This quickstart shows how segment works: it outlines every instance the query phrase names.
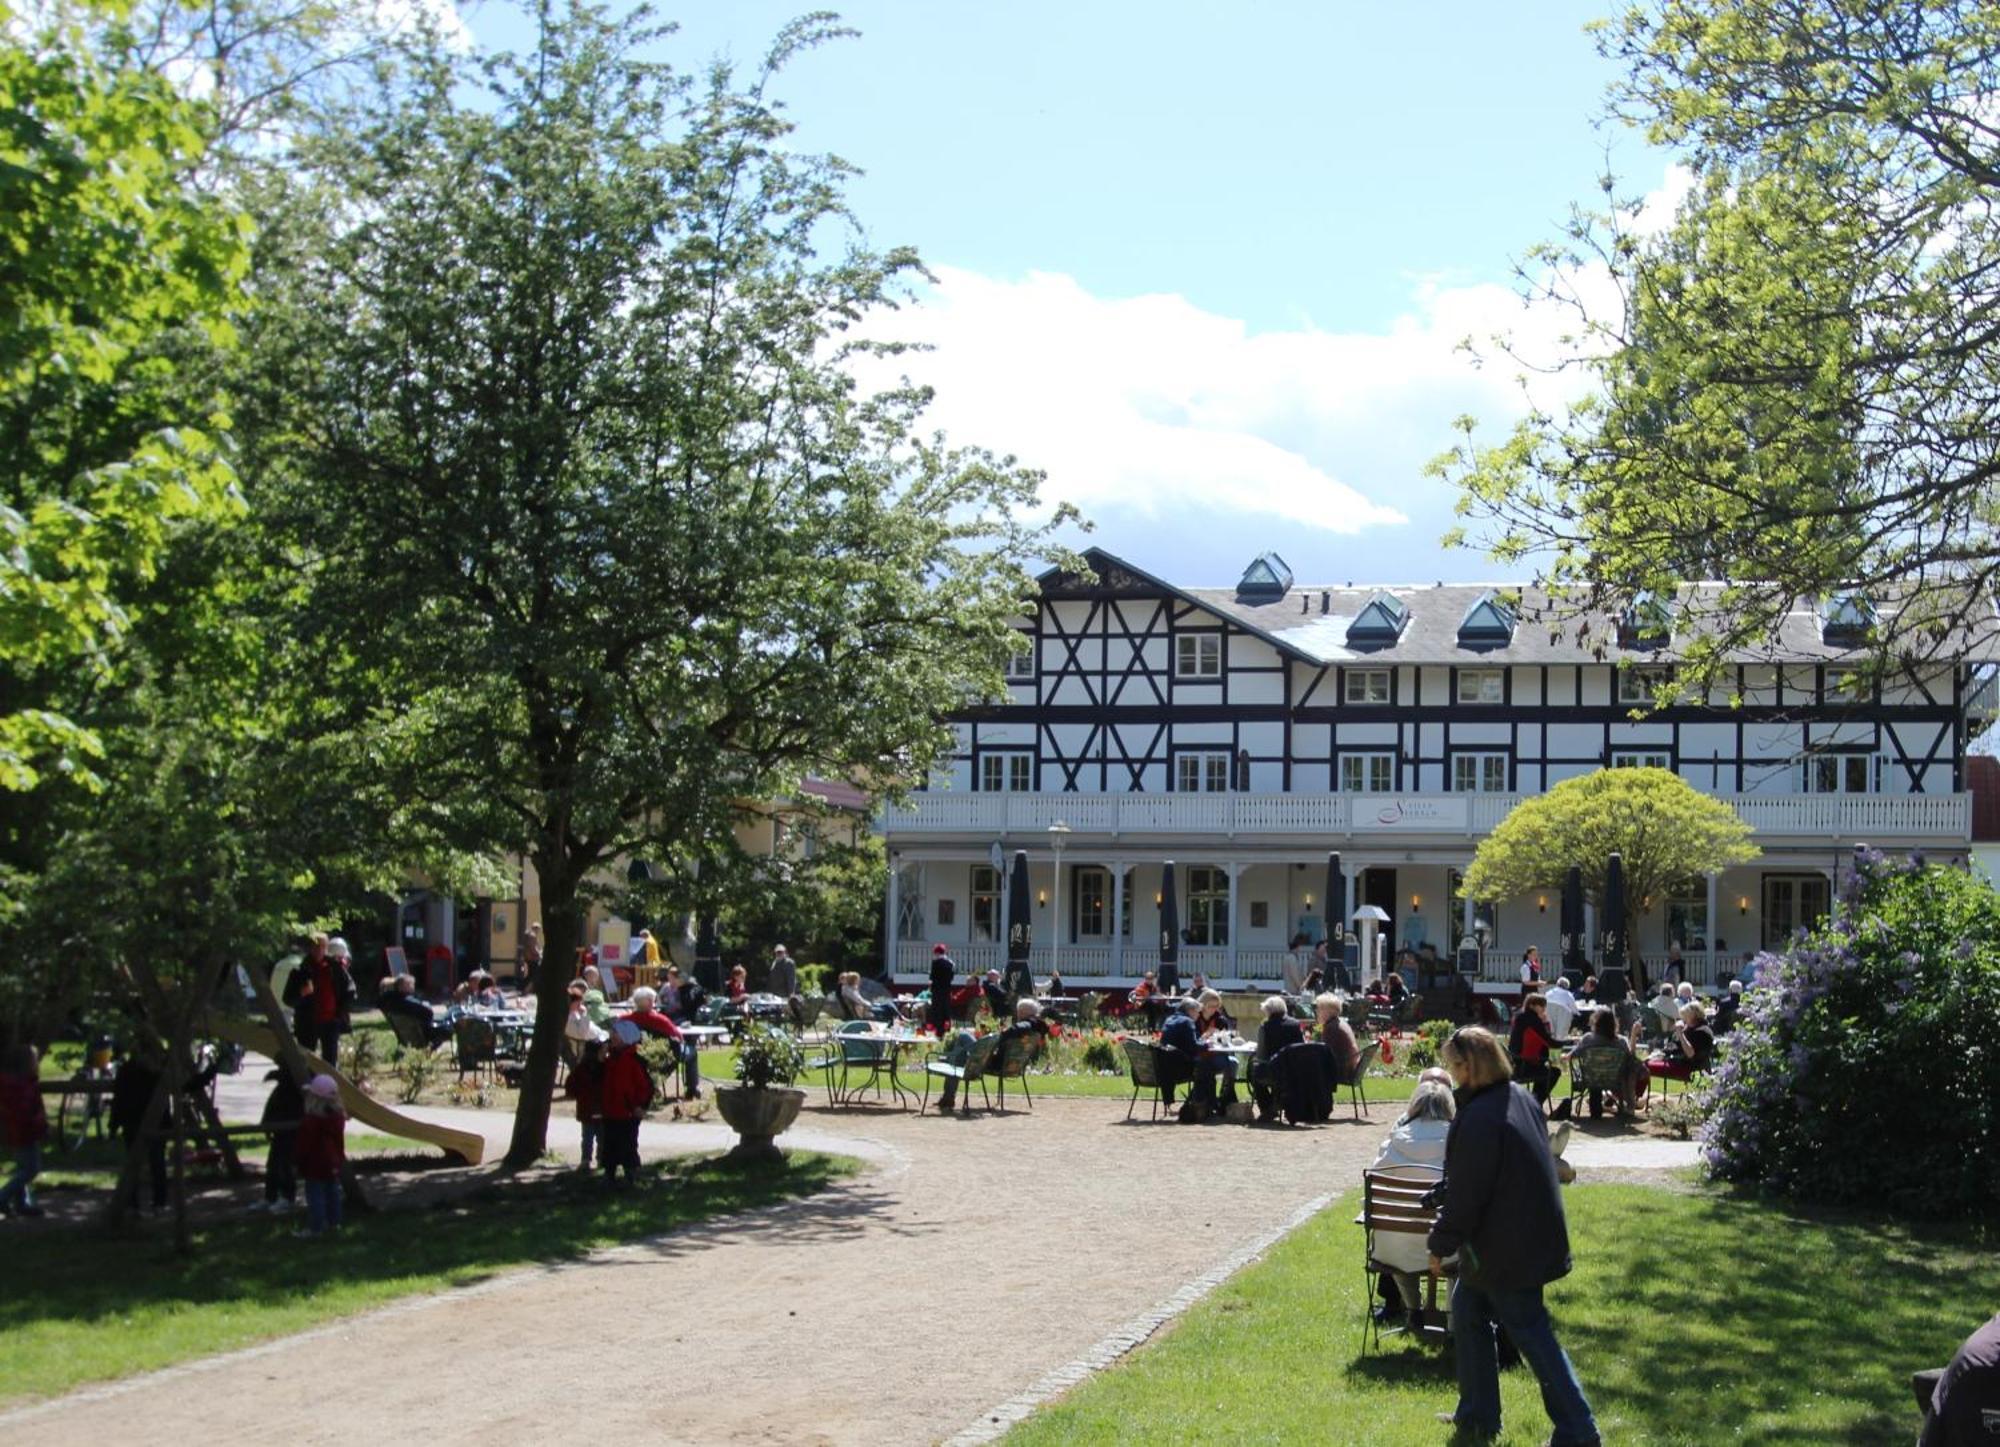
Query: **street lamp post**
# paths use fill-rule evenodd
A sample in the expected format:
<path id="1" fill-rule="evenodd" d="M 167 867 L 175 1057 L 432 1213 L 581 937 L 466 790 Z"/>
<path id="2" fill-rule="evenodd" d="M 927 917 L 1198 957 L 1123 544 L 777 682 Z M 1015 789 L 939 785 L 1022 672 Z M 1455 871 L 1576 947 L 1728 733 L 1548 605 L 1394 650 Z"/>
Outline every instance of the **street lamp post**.
<path id="1" fill-rule="evenodd" d="M 1054 860 L 1055 883 L 1054 888 L 1054 915 L 1051 928 L 1051 976 L 1060 975 L 1058 957 L 1062 924 L 1062 884 L 1061 863 L 1062 851 L 1070 828 L 1065 821 L 1058 819 L 1048 828 Z"/>

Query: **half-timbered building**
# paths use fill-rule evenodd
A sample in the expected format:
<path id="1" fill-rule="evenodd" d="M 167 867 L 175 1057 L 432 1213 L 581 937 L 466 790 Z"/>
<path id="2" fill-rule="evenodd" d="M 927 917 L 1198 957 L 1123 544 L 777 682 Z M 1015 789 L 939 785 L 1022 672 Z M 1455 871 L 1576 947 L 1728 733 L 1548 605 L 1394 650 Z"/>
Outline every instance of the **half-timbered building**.
<path id="1" fill-rule="evenodd" d="M 1487 977 L 1506 978 L 1528 944 L 1556 953 L 1558 901 L 1545 896 L 1481 903 L 1458 900 L 1458 880 L 1476 845 L 1521 798 L 1596 768 L 1655 764 L 1730 802 L 1752 826 L 1763 857 L 1650 902 L 1634 946 L 1656 967 L 1677 947 L 1692 979 L 1708 982 L 1828 911 L 1842 860 L 1857 842 L 1965 859 L 1971 840 L 1966 748 L 1994 714 L 1994 630 L 1977 628 L 1940 650 L 1939 661 L 1884 676 L 1856 668 L 1871 601 L 1850 597 L 1789 616 L 1768 649 L 1733 663 L 1709 696 L 1652 709 L 1655 686 L 1673 670 L 1673 639 L 1643 618 L 1607 623 L 1590 636 L 1521 621 L 1505 590 L 1472 586 L 1300 586 L 1277 554 L 1254 559 L 1235 588 L 1181 588 L 1095 549 L 1088 574 L 1046 573 L 1002 702 L 956 714 L 952 767 L 879 822 L 893 863 L 886 926 L 890 969 L 921 978 L 932 942 L 946 941 L 964 967 L 1000 963 L 1007 932 L 1003 860 L 1018 849 L 1031 855 L 1035 973 L 1110 985 L 1130 983 L 1157 960 L 1163 862 L 1174 860 L 1183 976 L 1197 969 L 1233 985 L 1277 979 L 1293 942 L 1322 935 L 1326 853 L 1341 851 L 1351 898 L 1388 914 L 1384 940 L 1450 952 L 1468 935 L 1484 941 Z"/>

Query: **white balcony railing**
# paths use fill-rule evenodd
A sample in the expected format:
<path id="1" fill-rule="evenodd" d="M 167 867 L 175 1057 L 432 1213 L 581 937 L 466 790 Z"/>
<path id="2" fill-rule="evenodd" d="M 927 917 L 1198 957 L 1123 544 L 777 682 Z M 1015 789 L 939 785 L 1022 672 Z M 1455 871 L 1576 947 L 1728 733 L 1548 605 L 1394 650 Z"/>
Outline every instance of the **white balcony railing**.
<path id="1" fill-rule="evenodd" d="M 1314 839 L 1479 838 L 1490 832 L 1520 800 L 1520 795 L 1478 794 L 1353 795 L 1333 794 L 1198 794 L 968 793 L 930 792 L 913 795 L 906 806 L 884 808 L 878 827 L 888 837 L 958 835 L 980 840 L 1046 836 L 1049 826 L 1060 820 L 1079 836 L 1140 836 L 1309 837 Z M 1924 839 L 1961 842 L 1970 838 L 1970 795 L 1723 795 L 1760 837 L 1823 839 L 1842 842 Z"/>

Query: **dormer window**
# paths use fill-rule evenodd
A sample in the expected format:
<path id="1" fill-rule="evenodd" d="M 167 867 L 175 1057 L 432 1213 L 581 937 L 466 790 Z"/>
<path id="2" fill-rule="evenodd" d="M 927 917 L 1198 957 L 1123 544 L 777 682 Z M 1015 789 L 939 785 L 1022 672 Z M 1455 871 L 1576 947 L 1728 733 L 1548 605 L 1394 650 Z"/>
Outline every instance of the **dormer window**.
<path id="1" fill-rule="evenodd" d="M 1654 594 L 1640 592 L 1620 614 L 1618 628 L 1620 648 L 1642 650 L 1663 648 L 1671 641 L 1672 617 L 1667 605 Z"/>
<path id="2" fill-rule="evenodd" d="M 1838 595 L 1825 601 L 1821 613 L 1821 634 L 1823 643 L 1829 646 L 1850 647 L 1865 644 L 1876 622 L 1876 611 L 1871 601 L 1862 594 Z"/>
<path id="3" fill-rule="evenodd" d="M 1365 604 L 1347 630 L 1346 641 L 1349 646 L 1362 648 L 1390 646 L 1396 642 L 1408 621 L 1409 609 L 1400 600 L 1387 593 L 1377 593 Z"/>
<path id="4" fill-rule="evenodd" d="M 1293 581 L 1292 570 L 1276 552 L 1267 552 L 1255 559 L 1245 570 L 1237 585 L 1236 594 L 1239 601 L 1260 603 L 1280 600 L 1289 592 Z"/>
<path id="5" fill-rule="evenodd" d="M 1513 610 L 1505 605 L 1495 592 L 1487 591 L 1475 600 L 1461 621 L 1457 636 L 1459 646 L 1474 648 L 1504 647 L 1511 641 L 1516 619 Z"/>

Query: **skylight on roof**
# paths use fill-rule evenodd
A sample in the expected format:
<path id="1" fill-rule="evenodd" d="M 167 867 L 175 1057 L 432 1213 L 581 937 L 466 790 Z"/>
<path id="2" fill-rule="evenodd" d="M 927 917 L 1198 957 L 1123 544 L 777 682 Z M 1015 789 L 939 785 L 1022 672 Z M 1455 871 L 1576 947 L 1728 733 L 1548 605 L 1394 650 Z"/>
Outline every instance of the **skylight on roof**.
<path id="1" fill-rule="evenodd" d="M 1504 646 L 1511 641 L 1516 620 L 1513 611 L 1501 602 L 1497 594 L 1490 591 L 1481 595 L 1467 611 L 1458 630 L 1458 642 L 1463 646 Z"/>
<path id="2" fill-rule="evenodd" d="M 1239 598 L 1266 601 L 1282 598 L 1292 586 L 1293 574 L 1283 558 L 1274 552 L 1266 552 L 1252 561 L 1241 576 L 1236 591 Z"/>
<path id="3" fill-rule="evenodd" d="M 1876 620 L 1875 608 L 1868 598 L 1859 594 L 1846 594 L 1828 599 L 1822 607 L 1821 640 L 1830 645 L 1849 645 L 1864 642 Z"/>
<path id="4" fill-rule="evenodd" d="M 1407 606 L 1398 599 L 1386 593 L 1377 593 L 1365 604 L 1348 628 L 1346 637 L 1350 646 L 1383 646 L 1395 643 L 1408 621 L 1409 613 Z"/>

